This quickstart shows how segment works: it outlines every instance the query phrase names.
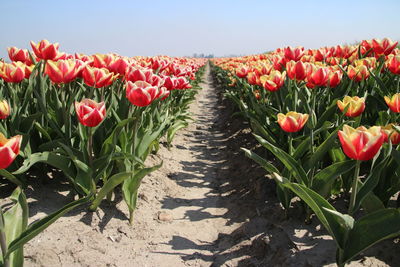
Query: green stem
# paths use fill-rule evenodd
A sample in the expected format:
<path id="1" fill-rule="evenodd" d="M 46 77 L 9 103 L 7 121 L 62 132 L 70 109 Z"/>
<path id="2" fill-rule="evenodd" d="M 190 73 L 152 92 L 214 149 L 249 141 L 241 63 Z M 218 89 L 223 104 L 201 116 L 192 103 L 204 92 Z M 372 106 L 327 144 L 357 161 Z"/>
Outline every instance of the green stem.
<path id="1" fill-rule="evenodd" d="M 357 159 L 356 164 L 355 171 L 352 183 L 351 196 L 349 208 L 348 213 L 350 215 L 352 215 L 354 211 L 353 211 L 355 203 L 357 192 L 358 179 L 359 175 L 361 161 Z"/>

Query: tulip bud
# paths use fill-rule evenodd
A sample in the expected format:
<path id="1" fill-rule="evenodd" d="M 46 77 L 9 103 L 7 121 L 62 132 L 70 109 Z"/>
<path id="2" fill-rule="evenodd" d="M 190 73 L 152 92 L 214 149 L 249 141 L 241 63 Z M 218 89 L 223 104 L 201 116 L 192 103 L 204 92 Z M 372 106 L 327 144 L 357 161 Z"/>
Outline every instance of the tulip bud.
<path id="1" fill-rule="evenodd" d="M 142 81 L 138 81 L 134 83 L 133 83 L 129 81 L 126 84 L 126 96 L 130 102 L 134 105 L 142 107 L 147 106 L 151 104 L 153 100 L 155 100 L 158 94 L 158 88 L 154 87 L 150 84 L 146 82 Z"/>
<path id="2" fill-rule="evenodd" d="M 11 110 L 9 105 L 7 101 L 6 100 L 2 100 L 1 102 L 0 100 L 0 119 L 6 119 L 10 114 Z"/>

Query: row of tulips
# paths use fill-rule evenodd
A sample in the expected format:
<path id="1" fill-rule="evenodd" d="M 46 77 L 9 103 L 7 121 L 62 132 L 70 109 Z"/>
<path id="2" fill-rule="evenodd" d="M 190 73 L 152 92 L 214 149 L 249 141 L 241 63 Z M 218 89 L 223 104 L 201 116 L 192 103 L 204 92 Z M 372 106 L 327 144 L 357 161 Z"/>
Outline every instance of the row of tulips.
<path id="1" fill-rule="evenodd" d="M 5 178 L 0 183 L 13 183 L 18 187 L 11 196 L 14 206 L 6 211 L 1 210 L 0 223 L 1 263 L 5 266 L 21 266 L 23 262 L 22 246 L 58 218 L 70 210 L 80 205 L 88 203 L 91 211 L 95 211 L 103 199 L 112 200 L 115 188 L 119 186 L 129 210 L 130 223 L 133 223 L 139 187 L 142 179 L 149 173 L 159 168 L 162 163 L 149 167 L 144 164 L 149 153 L 157 153 L 160 137 L 165 136 L 169 146 L 175 134 L 180 129 L 187 126 L 190 119 L 187 106 L 194 99 L 205 59 L 173 58 L 164 56 L 152 57 L 124 57 L 116 54 L 74 55 L 59 52 L 59 45 L 43 40 L 38 43 L 31 42 L 32 51 L 12 47 L 8 49 L 11 62 L 0 61 L 0 176 Z M 46 180 L 47 172 L 61 172 L 70 183 L 72 192 L 80 197 L 53 214 L 29 226 L 27 224 L 28 208 L 23 189 L 30 182 L 32 173 Z"/>
<path id="2" fill-rule="evenodd" d="M 391 200 L 400 190 L 400 129 L 398 125 L 400 102 L 400 52 L 396 43 L 388 39 L 363 40 L 359 45 L 326 47 L 306 50 L 302 47 L 288 47 L 264 54 L 244 57 L 213 59 L 215 83 L 226 90 L 226 95 L 236 103 L 242 115 L 249 120 L 255 136 L 261 145 L 278 160 L 279 164 L 274 164 L 250 150 L 243 148 L 245 154 L 266 169 L 277 182 L 277 195 L 286 211 L 290 208 L 296 195 L 300 197 L 305 208 L 307 222 L 313 211 L 336 242 L 337 248 L 337 265 L 343 266 L 368 247 L 382 240 L 400 234 L 400 210 L 392 206 Z M 330 200 L 339 196 L 349 201 L 347 211 L 331 205 Z"/>

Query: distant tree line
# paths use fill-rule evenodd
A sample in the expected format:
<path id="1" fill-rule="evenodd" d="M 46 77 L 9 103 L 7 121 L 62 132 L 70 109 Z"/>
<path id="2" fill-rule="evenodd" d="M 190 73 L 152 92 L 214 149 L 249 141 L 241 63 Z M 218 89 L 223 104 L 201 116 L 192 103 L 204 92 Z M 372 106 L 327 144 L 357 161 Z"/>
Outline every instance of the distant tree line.
<path id="1" fill-rule="evenodd" d="M 192 57 L 197 58 L 214 58 L 214 55 L 212 54 L 206 55 L 203 53 L 199 53 L 201 54 L 194 53 Z"/>

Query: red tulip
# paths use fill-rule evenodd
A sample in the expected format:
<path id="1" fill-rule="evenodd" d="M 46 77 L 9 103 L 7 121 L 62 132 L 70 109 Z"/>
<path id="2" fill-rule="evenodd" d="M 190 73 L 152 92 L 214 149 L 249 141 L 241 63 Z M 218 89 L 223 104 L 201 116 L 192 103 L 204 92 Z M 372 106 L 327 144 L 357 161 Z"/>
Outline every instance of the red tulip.
<path id="1" fill-rule="evenodd" d="M 4 79 L 6 82 L 13 83 L 20 83 L 25 77 L 25 70 L 26 66 L 24 63 L 20 62 L 4 63 L 0 62 L 0 77 Z"/>
<path id="2" fill-rule="evenodd" d="M 98 68 L 86 66 L 83 70 L 82 75 L 84 81 L 87 85 L 92 87 L 99 88 L 111 85 L 115 79 L 117 77 L 111 72 L 105 68 Z"/>
<path id="3" fill-rule="evenodd" d="M 244 66 L 239 67 L 241 68 L 236 69 L 236 75 L 240 78 L 245 78 L 247 75 L 249 70 L 248 67 Z"/>
<path id="4" fill-rule="evenodd" d="M 155 98 L 156 100 L 156 98 L 158 94 L 158 88 L 153 86 L 150 84 L 146 82 L 142 81 L 137 81 L 133 83 L 129 81 L 126 84 L 126 96 L 130 102 L 134 105 L 142 107 L 150 105 Z"/>
<path id="5" fill-rule="evenodd" d="M 268 90 L 269 91 L 276 91 L 280 89 L 283 85 L 286 77 L 286 73 L 285 71 L 282 73 L 278 71 L 271 71 L 271 74 L 269 75 L 265 75 L 260 77 L 260 80 L 264 88 Z"/>
<path id="6" fill-rule="evenodd" d="M 303 80 L 305 79 L 307 75 L 306 70 L 306 64 L 301 61 L 296 62 L 292 60 L 288 62 L 287 61 L 286 68 L 288 77 L 293 80 Z"/>
<path id="7" fill-rule="evenodd" d="M 330 88 L 334 88 L 338 86 L 340 84 L 343 75 L 341 71 L 331 71 L 329 75 L 328 84 L 328 85 Z"/>
<path id="8" fill-rule="evenodd" d="M 284 54 L 286 61 L 294 60 L 295 61 L 299 61 L 304 54 L 304 47 L 299 47 L 293 48 L 289 46 L 289 47 L 284 48 Z"/>
<path id="9" fill-rule="evenodd" d="M 400 93 L 396 93 L 390 98 L 386 96 L 385 95 L 384 99 L 386 103 L 393 112 L 400 113 Z"/>
<path id="10" fill-rule="evenodd" d="M 0 119 L 5 119 L 10 115 L 11 109 L 7 101 L 6 100 L 2 100 L 1 102 L 0 100 Z"/>
<path id="11" fill-rule="evenodd" d="M 382 40 L 377 39 L 373 39 L 371 42 L 372 44 L 372 48 L 376 56 L 377 55 L 389 55 L 396 47 L 398 43 L 399 42 L 394 42 L 390 39 L 388 38 L 386 38 Z"/>
<path id="12" fill-rule="evenodd" d="M 400 75 L 400 56 L 398 55 L 389 55 L 387 60 L 386 62 L 386 66 L 389 70 L 391 72 L 394 74 Z"/>
<path id="13" fill-rule="evenodd" d="M 58 84 L 61 83 L 68 83 L 76 79 L 81 70 L 82 66 L 83 65 L 79 64 L 77 60 L 74 60 L 70 59 L 68 60 L 63 60 L 53 61 L 51 60 L 47 61 L 45 68 L 45 72 L 49 77 L 51 81 Z"/>
<path id="14" fill-rule="evenodd" d="M 45 60 L 56 60 L 59 55 L 58 54 L 59 43 L 50 44 L 48 40 L 43 40 L 36 44 L 32 41 L 31 42 L 31 46 L 37 58 Z"/>
<path id="15" fill-rule="evenodd" d="M 20 135 L 15 136 L 9 139 L 7 139 L 1 132 L 0 135 L 0 169 L 4 169 L 6 168 L 12 163 L 19 153 L 22 139 L 22 136 Z"/>
<path id="16" fill-rule="evenodd" d="M 339 100 L 337 101 L 337 105 L 342 112 L 343 112 L 346 107 L 349 106 L 345 115 L 345 116 L 352 117 L 356 117 L 358 116 L 364 111 L 365 107 L 365 100 L 363 97 L 359 98 L 358 96 L 351 97 L 349 96 L 345 96 L 343 100 L 344 101 Z"/>
<path id="17" fill-rule="evenodd" d="M 307 79 L 308 83 L 312 84 L 314 86 L 310 87 L 312 88 L 315 86 L 327 86 L 328 81 L 329 77 L 329 72 L 330 72 L 328 68 L 312 66 L 309 71 L 307 75 Z"/>
<path id="18" fill-rule="evenodd" d="M 364 161 L 372 159 L 377 153 L 380 149 L 385 139 L 385 135 L 380 126 L 374 126 L 368 129 L 362 126 L 355 129 L 347 125 L 344 125 L 343 130 L 338 132 L 338 134 L 344 153 L 350 158 L 357 160 L 364 160 Z"/>
<path id="19" fill-rule="evenodd" d="M 103 102 L 98 103 L 90 99 L 84 99 L 80 102 L 75 102 L 75 109 L 79 120 L 82 125 L 90 127 L 95 127 L 98 125 L 105 119 L 106 113 L 105 103 Z"/>
<path id="20" fill-rule="evenodd" d="M 172 90 L 176 88 L 177 86 L 177 81 L 176 79 L 169 76 L 164 79 L 164 83 L 163 86 L 165 86 L 168 90 Z"/>
<path id="21" fill-rule="evenodd" d="M 279 113 L 277 117 L 277 121 L 280 126 L 284 131 L 289 132 L 297 132 L 301 130 L 303 128 L 309 117 L 309 115 L 291 111 L 286 114 L 286 115 L 282 113 Z"/>
<path id="22" fill-rule="evenodd" d="M 27 49 L 19 49 L 15 47 L 10 47 L 6 50 L 8 50 L 8 54 L 11 61 L 15 62 L 20 61 L 18 62 L 22 62 L 28 65 L 32 65 L 32 61 L 31 60 Z"/>

